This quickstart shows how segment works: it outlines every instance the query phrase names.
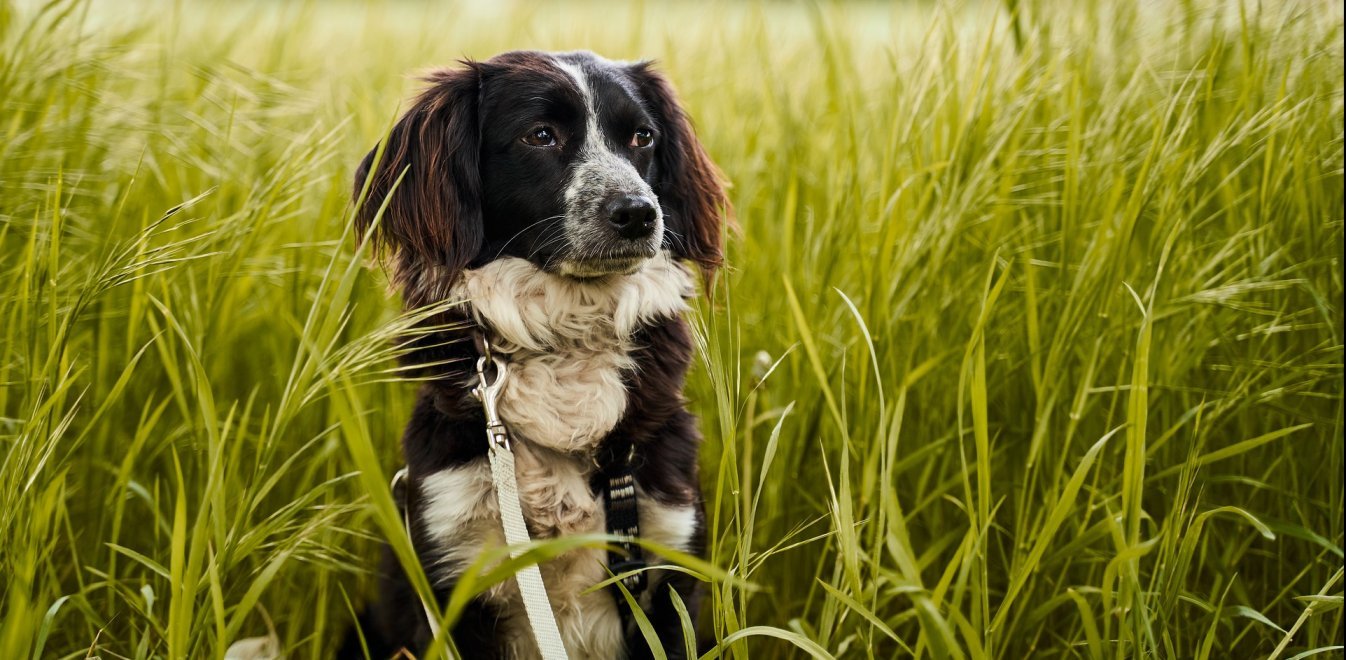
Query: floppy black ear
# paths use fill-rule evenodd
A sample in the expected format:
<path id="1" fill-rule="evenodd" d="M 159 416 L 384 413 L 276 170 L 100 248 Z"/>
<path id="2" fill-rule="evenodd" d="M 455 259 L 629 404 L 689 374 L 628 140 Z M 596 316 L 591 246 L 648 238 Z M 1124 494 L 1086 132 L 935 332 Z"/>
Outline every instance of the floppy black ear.
<path id="1" fill-rule="evenodd" d="M 659 126 L 660 134 L 656 147 L 656 180 L 653 188 L 664 214 L 666 224 L 672 232 L 670 246 L 675 256 L 691 260 L 698 264 L 709 280 L 723 261 L 722 224 L 732 220 L 732 208 L 725 192 L 722 175 L 696 137 L 690 120 L 680 104 L 670 83 L 663 75 L 651 68 L 651 63 L 645 62 L 632 66 L 632 75 Z"/>
<path id="2" fill-rule="evenodd" d="M 357 202 L 368 179 L 368 194 L 355 213 L 356 228 L 363 239 L 386 202 L 386 208 L 372 236 L 376 248 L 393 257 L 393 279 L 405 289 L 418 277 L 434 273 L 441 286 L 453 281 L 481 248 L 483 234 L 479 164 L 478 93 L 480 77 L 475 63 L 467 62 L 467 68 L 435 71 L 424 79 L 429 85 L 389 133 L 381 155 L 377 146 L 365 157 L 355 173 L 354 196 Z M 433 302 L 420 295 L 407 295 L 407 303 L 412 306 Z"/>

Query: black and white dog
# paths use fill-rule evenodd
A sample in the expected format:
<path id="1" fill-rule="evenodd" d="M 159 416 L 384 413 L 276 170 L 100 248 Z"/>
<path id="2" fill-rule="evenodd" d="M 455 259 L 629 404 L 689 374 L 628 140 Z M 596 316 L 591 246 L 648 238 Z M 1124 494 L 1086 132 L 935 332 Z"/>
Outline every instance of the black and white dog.
<path id="1" fill-rule="evenodd" d="M 435 321 L 465 328 L 424 338 L 407 359 L 427 376 L 402 441 L 409 474 L 406 502 L 413 541 L 441 599 L 483 548 L 503 543 L 481 405 L 470 396 L 477 353 L 471 333 L 481 333 L 508 362 L 509 381 L 498 407 L 513 439 L 522 509 L 533 539 L 605 531 L 604 482 L 622 462 L 634 478 L 640 537 L 690 553 L 704 551 L 705 524 L 698 480 L 699 433 L 681 392 L 694 347 L 683 314 L 698 285 L 696 271 L 708 278 L 721 263 L 721 225 L 730 211 L 719 173 L 698 141 L 667 80 L 645 63 L 614 63 L 590 53 L 511 52 L 429 75 L 429 85 L 391 131 L 385 146 L 367 155 L 355 176 L 357 200 L 368 180 L 368 191 L 356 217 L 362 236 L 387 205 L 373 234 L 408 309 L 454 300 L 464 303 Z M 649 647 L 608 590 L 585 591 L 609 576 L 607 551 L 582 548 L 541 564 L 542 575 L 569 657 L 604 659 L 649 656 Z M 537 655 L 517 586 L 510 581 L 479 595 L 451 633 L 465 658 L 528 658 Z M 431 637 L 424 613 L 399 567 L 389 562 L 379 599 L 359 622 L 373 657 L 385 657 L 403 648 L 419 654 Z M 672 657 L 684 646 L 680 618 L 668 593 L 675 590 L 695 620 L 699 598 L 695 582 L 682 573 L 653 571 L 640 603 Z"/>

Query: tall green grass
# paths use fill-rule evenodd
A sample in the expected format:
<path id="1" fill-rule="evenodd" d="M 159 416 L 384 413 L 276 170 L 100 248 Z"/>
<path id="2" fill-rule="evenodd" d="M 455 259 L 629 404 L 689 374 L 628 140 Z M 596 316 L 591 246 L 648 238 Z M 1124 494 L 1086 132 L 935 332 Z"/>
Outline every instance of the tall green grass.
<path id="1" fill-rule="evenodd" d="M 398 529 L 387 481 L 415 385 L 402 381 L 392 355 L 413 318 L 397 315 L 383 276 L 356 253 L 348 222 L 351 167 L 388 127 L 419 69 L 514 48 L 592 49 L 616 58 L 656 57 L 675 80 L 709 150 L 731 179 L 740 229 L 730 237 L 729 268 L 696 318 L 701 357 L 689 390 L 707 439 L 702 462 L 715 567 L 702 628 L 731 657 L 1341 657 L 1343 576 L 1343 18 L 1329 2 L 977 3 L 512 6 L 366 3 L 119 5 L 62 0 L 0 6 L 0 657 L 219 657 L 236 638 L 273 634 L 290 657 L 324 657 L 370 590 L 379 541 Z"/>

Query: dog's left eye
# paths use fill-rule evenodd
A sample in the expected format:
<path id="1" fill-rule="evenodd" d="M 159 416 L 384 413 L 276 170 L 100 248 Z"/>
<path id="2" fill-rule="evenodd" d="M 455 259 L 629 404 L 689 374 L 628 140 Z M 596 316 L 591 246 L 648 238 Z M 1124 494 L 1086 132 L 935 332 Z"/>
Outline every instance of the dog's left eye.
<path id="1" fill-rule="evenodd" d="M 644 148 L 652 145 L 654 137 L 652 131 L 648 128 L 639 128 L 634 133 L 630 142 L 630 146 L 637 148 Z"/>
<path id="2" fill-rule="evenodd" d="M 555 133 L 552 128 L 544 126 L 542 127 L 537 127 L 521 138 L 524 143 L 530 146 L 539 147 L 548 147 L 557 146 L 558 142 Z"/>

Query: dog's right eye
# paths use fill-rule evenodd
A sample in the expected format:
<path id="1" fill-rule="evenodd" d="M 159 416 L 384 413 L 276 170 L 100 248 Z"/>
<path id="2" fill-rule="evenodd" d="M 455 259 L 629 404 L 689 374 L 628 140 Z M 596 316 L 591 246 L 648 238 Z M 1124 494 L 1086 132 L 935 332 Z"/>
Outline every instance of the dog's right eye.
<path id="1" fill-rule="evenodd" d="M 530 146 L 539 147 L 550 147 L 558 145 L 555 133 L 550 127 L 539 127 L 532 130 L 521 138 L 522 142 Z"/>

